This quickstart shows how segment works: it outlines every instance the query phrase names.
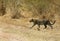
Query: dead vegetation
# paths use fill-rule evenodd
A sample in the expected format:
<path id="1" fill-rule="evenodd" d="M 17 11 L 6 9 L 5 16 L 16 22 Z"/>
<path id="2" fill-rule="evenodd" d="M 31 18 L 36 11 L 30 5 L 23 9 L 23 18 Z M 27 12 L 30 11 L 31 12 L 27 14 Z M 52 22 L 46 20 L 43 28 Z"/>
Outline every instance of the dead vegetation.
<path id="1" fill-rule="evenodd" d="M 20 17 L 28 17 L 29 18 L 29 17 L 37 17 L 38 16 L 39 18 L 45 16 L 46 17 L 49 19 L 50 17 L 54 19 L 53 17 L 55 17 L 55 14 L 57 14 L 59 11 L 56 11 L 59 10 L 59 9 L 56 8 L 59 8 L 59 4 L 56 3 L 55 0 L 52 1 L 50 0 L 49 2 L 48 0 L 45 1 L 44 0 L 41 0 L 39 1 L 39 0 L 34 1 L 34 0 L 32 1 L 32 0 L 29 0 L 30 1 L 26 0 L 25 2 L 24 0 L 18 0 L 18 1 L 14 0 L 12 1 L 12 0 L 10 0 L 9 1 L 7 0 L 5 1 L 5 0 L 2 0 L 0 1 L 2 3 L 0 4 L 0 11 L 1 13 L 0 13 L 1 15 L 5 15 L 6 16 L 7 14 L 10 14 L 11 16 L 8 16 L 14 19 L 16 18 L 16 19 L 19 19 Z M 52 16 L 54 16 L 52 17 Z M 6 15 L 5 14 L 6 14 Z"/>
<path id="2" fill-rule="evenodd" d="M 0 0 L 0 37 L 1 35 L 0 40 L 3 41 L 60 41 L 59 37 L 60 39 L 60 27 L 59 29 L 60 25 L 60 7 L 59 3 L 60 5 L 60 0 Z M 52 21 L 56 20 L 56 24 L 53 26 L 53 30 L 49 28 L 45 29 L 41 29 L 44 27 L 42 25 L 40 29 L 42 30 L 38 31 L 37 30 L 36 28 L 38 27 L 36 25 L 33 29 L 29 29 L 32 25 L 32 23 L 29 23 L 29 20 L 32 19 L 32 18 L 41 20 L 44 19 L 50 19 L 48 20 Z"/>

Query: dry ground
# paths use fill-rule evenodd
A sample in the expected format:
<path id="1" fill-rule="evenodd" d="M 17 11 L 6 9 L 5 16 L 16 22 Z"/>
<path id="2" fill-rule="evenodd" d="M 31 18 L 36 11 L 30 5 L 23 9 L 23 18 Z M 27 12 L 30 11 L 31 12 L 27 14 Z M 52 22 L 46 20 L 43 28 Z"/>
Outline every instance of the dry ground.
<path id="1" fill-rule="evenodd" d="M 39 32 L 37 29 L 38 26 L 33 27 L 35 28 L 30 29 L 30 28 L 32 25 L 32 23 L 29 23 L 26 19 L 22 20 L 24 19 L 18 20 L 2 20 L 1 18 L 0 23 L 0 41 L 60 41 L 60 28 L 59 21 L 56 22 L 53 26 L 54 29 L 49 28 L 49 25 L 47 29 L 42 29 L 45 27 L 43 26 L 42 25 Z M 8 21 L 9 21 L 9 22 L 8 23 Z"/>

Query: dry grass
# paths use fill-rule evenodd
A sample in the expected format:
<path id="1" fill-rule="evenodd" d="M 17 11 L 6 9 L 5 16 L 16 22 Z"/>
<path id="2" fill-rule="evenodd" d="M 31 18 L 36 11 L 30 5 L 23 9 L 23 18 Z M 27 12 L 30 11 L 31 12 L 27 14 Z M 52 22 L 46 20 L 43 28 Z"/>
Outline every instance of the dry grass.
<path id="1" fill-rule="evenodd" d="M 33 0 L 16 0 L 18 1 L 14 0 L 5 0 L 3 5 L 7 8 L 5 8 L 6 10 L 5 9 L 6 13 L 4 16 L 0 16 L 0 41 L 60 41 L 60 15 L 59 17 L 60 13 L 60 11 L 59 7 L 60 9 L 59 5 L 60 3 L 57 2 L 59 2 L 59 0 L 58 1 L 56 0 L 57 1 L 53 0 L 54 1 L 50 0 L 35 0 L 37 1 Z M 48 28 L 47 29 L 43 29 L 44 27 L 45 26 L 41 26 L 40 31 L 37 30 L 38 26 L 36 25 L 34 28 L 30 29 L 30 28 L 32 25 L 33 24 L 28 21 L 33 18 L 41 20 L 44 19 L 43 15 L 44 17 L 45 15 L 45 19 L 48 19 L 52 21 L 56 20 L 56 22 L 53 26 L 53 29 L 51 29 L 48 25 Z M 18 16 L 18 19 L 14 19 L 11 17 L 16 17 L 17 18 Z M 3 4 L 0 4 L 0 8 L 1 10 L 1 5 Z M 59 4 L 57 6 L 57 3 Z M 1 3 L 2 0 L 0 2 Z M 0 14 L 2 14 L 1 12 Z"/>
<path id="2" fill-rule="evenodd" d="M 60 41 L 60 28 L 59 27 L 60 27 L 59 23 L 60 24 L 59 21 L 56 22 L 53 26 L 54 29 L 52 29 L 48 27 L 47 29 L 43 29 L 44 28 L 44 26 L 41 26 L 40 31 L 37 30 L 37 28 L 38 26 L 36 26 L 34 28 L 30 29 L 31 26 L 33 25 L 31 23 L 29 23 L 30 18 L 21 18 L 21 19 L 8 19 L 8 18 L 5 18 L 3 17 L 3 18 L 0 18 L 0 41 Z M 57 18 L 59 18 L 57 17 Z M 29 19 L 27 20 L 27 19 Z M 58 20 L 58 19 L 57 20 Z"/>
<path id="3" fill-rule="evenodd" d="M 51 28 L 45 29 L 41 29 L 40 31 L 32 29 L 29 29 L 29 27 L 25 28 L 27 27 L 22 26 L 18 26 L 5 23 L 0 23 L 0 41 L 59 41 L 60 39 L 59 40 L 60 36 L 59 30 L 60 32 L 59 28 L 60 26 L 56 26 L 58 27 L 54 26 L 54 29 L 49 29 Z M 35 28 L 37 27 L 36 25 Z M 42 27 L 42 26 L 41 25 L 41 27 Z M 57 32 L 57 30 L 58 30 L 58 31 Z"/>

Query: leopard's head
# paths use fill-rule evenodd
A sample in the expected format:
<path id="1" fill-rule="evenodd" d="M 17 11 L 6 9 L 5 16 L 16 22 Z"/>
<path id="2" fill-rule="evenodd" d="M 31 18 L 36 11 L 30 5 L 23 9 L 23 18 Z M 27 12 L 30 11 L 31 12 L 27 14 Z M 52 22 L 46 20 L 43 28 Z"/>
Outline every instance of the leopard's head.
<path id="1" fill-rule="evenodd" d="M 32 19 L 28 22 L 33 22 L 35 20 Z"/>

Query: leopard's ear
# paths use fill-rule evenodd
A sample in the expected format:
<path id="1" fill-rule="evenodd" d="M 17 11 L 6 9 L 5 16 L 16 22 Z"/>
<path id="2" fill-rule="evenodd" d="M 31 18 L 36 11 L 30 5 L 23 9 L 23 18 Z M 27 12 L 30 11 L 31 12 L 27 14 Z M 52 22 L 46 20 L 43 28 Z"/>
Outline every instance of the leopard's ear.
<path id="1" fill-rule="evenodd" d="M 56 22 L 56 20 L 53 21 Z"/>

